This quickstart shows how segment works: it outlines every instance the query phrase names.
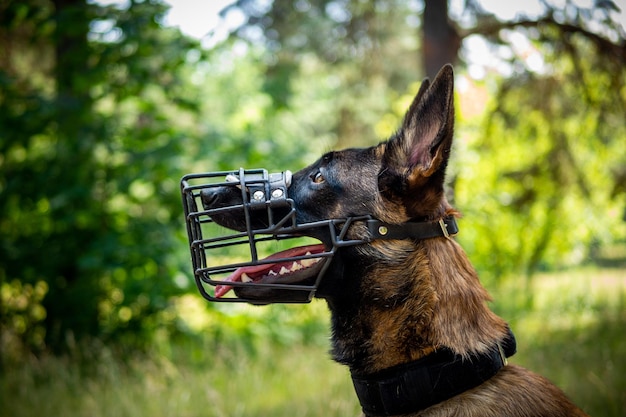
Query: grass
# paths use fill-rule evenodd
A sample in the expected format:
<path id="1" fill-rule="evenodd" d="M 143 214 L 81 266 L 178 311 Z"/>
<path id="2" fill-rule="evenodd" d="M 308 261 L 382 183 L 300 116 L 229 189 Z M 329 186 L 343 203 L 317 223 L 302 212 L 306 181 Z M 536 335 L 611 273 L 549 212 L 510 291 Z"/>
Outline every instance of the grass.
<path id="1" fill-rule="evenodd" d="M 496 300 L 494 309 L 509 321 L 518 339 L 518 353 L 511 360 L 546 376 L 560 387 L 580 406 L 592 416 L 620 417 L 625 415 L 626 399 L 626 270 L 589 268 L 535 276 L 529 291 L 533 299 L 518 296 L 524 292 L 525 283 L 512 281 L 493 292 Z M 512 304 L 507 305 L 508 300 L 513 300 Z"/>
<path id="2" fill-rule="evenodd" d="M 169 416 L 173 417 L 304 416 L 328 415 L 333 416 L 357 415 L 358 405 L 354 397 L 347 370 L 331 362 L 321 347 L 296 347 L 290 350 L 283 348 L 277 351 L 266 347 L 252 355 L 241 352 L 235 356 L 223 352 L 217 357 L 206 351 L 206 362 L 200 367 L 189 363 L 177 364 L 163 357 L 120 359 L 103 349 L 98 355 L 96 365 L 88 371 L 76 362 L 52 357 L 29 361 L 28 365 L 12 369 L 0 378 L 0 415 L 4 417 L 57 416 L 72 417 L 76 416 L 109 417 Z M 181 350 L 177 355 L 186 353 Z"/>
<path id="3" fill-rule="evenodd" d="M 0 417 L 60 416 L 119 417 L 196 417 L 254 417 L 357 416 L 359 409 L 347 369 L 332 362 L 328 357 L 326 335 L 322 332 L 309 343 L 280 344 L 259 341 L 252 350 L 231 342 L 217 347 L 210 341 L 180 341 L 160 350 L 164 353 L 145 356 L 116 354 L 110 348 L 99 346 L 80 352 L 79 358 L 44 356 L 6 365 L 0 377 Z M 537 276 L 531 287 L 533 298 L 520 295 L 527 288 L 523 282 L 512 280 L 492 290 L 495 310 L 509 321 L 518 339 L 518 353 L 511 360 L 549 377 L 593 417 L 621 417 L 626 409 L 626 270 L 583 270 Z M 289 306 L 293 312 L 310 307 L 326 319 L 319 306 Z"/>

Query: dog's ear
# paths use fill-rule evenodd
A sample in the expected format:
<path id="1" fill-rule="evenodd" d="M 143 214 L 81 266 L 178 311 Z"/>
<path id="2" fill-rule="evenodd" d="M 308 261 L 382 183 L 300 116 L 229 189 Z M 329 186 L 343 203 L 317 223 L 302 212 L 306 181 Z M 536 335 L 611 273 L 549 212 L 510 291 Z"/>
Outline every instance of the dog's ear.
<path id="1" fill-rule="evenodd" d="M 412 215 L 425 215 L 436 208 L 427 206 L 437 205 L 443 197 L 443 183 L 453 137 L 454 119 L 454 106 L 453 99 L 454 77 L 452 65 L 445 65 L 431 84 L 427 79 L 422 84 L 405 117 L 401 128 L 385 145 L 381 169 L 378 179 L 379 191 L 387 199 L 401 198 L 405 203 L 410 202 Z"/>

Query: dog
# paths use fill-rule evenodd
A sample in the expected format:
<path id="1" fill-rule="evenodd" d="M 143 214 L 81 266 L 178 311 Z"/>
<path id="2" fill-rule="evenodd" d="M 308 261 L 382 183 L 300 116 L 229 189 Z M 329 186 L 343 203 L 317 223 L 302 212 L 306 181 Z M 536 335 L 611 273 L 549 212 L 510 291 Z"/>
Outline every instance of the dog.
<path id="1" fill-rule="evenodd" d="M 345 228 L 346 238 L 360 243 L 337 248 L 324 273 L 314 296 L 326 299 L 332 315 L 332 359 L 348 366 L 365 416 L 418 416 L 422 417 L 583 416 L 587 415 L 571 402 L 562 391 L 546 379 L 522 367 L 507 363 L 507 357 L 515 353 L 515 339 L 506 322 L 487 307 L 489 297 L 464 251 L 452 236 L 457 231 L 455 219 L 460 214 L 447 202 L 444 191 L 444 180 L 453 140 L 454 114 L 453 98 L 454 76 L 452 66 L 446 65 L 432 81 L 424 80 L 398 131 L 387 140 L 371 147 L 328 152 L 311 165 L 292 175 L 287 190 L 295 209 L 295 223 L 310 224 L 318 221 L 366 216 L 379 222 L 373 229 L 357 221 Z M 298 267 L 282 276 L 273 273 L 251 278 L 242 272 L 235 273 L 228 279 L 233 283 L 243 280 L 267 284 L 234 287 L 237 296 L 263 304 L 264 300 L 288 297 L 286 288 L 266 288 L 271 283 L 294 285 L 313 282 L 320 272 L 320 266 Z M 207 210 L 242 205 L 241 187 L 219 187 L 202 192 L 201 202 Z M 222 210 L 211 217 L 216 223 L 237 230 L 246 230 L 243 212 Z M 320 248 L 307 247 L 307 255 L 319 253 L 333 244 L 325 228 L 312 228 L 305 233 L 321 241 Z M 232 288 L 226 282 L 215 291 L 220 298 Z M 268 221 L 260 216 L 251 220 L 261 226 Z M 305 255 L 294 248 L 290 254 Z"/>

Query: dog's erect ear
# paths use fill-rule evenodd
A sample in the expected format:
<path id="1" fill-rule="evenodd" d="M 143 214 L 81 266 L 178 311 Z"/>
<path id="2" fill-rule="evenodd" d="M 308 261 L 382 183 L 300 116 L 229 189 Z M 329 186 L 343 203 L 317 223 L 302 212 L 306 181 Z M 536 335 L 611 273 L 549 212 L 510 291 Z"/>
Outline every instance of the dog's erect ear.
<path id="1" fill-rule="evenodd" d="M 453 137 L 454 117 L 453 91 L 454 85 L 454 76 L 452 66 L 447 64 L 440 71 L 432 83 L 425 79 L 409 109 L 398 133 L 387 142 L 382 159 L 382 165 L 378 180 L 379 190 L 383 196 L 390 199 L 395 198 L 421 200 L 427 193 L 430 201 L 443 196 L 443 183 Z M 435 207 L 424 207 L 426 213 Z M 422 201 L 431 205 L 436 202 Z M 412 206 L 418 202 L 414 200 Z M 419 215 L 424 213 L 413 213 Z"/>

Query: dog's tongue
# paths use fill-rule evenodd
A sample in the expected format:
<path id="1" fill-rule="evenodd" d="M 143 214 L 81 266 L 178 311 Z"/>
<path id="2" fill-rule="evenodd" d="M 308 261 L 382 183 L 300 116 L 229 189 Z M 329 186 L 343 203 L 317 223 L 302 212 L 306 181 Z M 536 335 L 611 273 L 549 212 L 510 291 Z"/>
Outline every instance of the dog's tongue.
<path id="1" fill-rule="evenodd" d="M 286 258 L 309 255 L 323 252 L 325 250 L 323 244 L 318 244 L 314 245 L 310 245 L 292 248 L 287 250 L 275 253 L 262 260 L 278 259 L 278 262 L 255 265 L 238 268 L 229 276 L 222 281 L 226 282 L 242 282 L 242 277 L 244 273 L 248 275 L 257 276 L 267 275 Z M 220 298 L 229 292 L 234 287 L 227 285 L 217 285 L 215 288 L 215 297 Z"/>

